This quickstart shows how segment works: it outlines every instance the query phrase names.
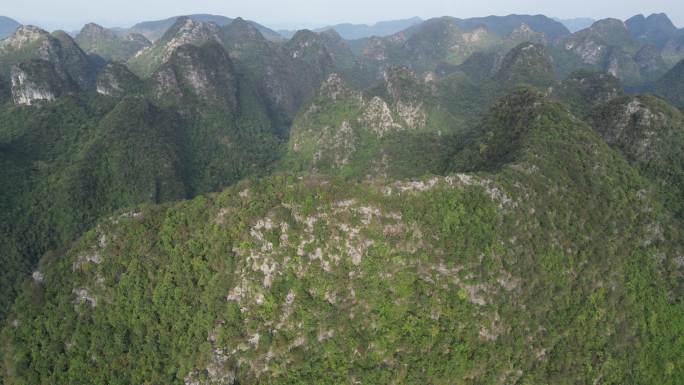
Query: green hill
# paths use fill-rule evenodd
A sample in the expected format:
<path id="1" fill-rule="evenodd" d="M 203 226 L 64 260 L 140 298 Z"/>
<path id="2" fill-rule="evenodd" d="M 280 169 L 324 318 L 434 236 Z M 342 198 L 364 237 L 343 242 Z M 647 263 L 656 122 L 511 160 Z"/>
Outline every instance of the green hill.
<path id="1" fill-rule="evenodd" d="M 26 285 L 1 336 L 7 383 L 192 383 L 339 383 L 350 379 L 364 383 L 451 383 L 456 377 L 479 383 L 511 382 L 571 384 L 592 382 L 676 384 L 682 375 L 681 340 L 684 311 L 680 299 L 682 276 L 675 262 L 681 250 L 677 229 L 657 202 L 649 184 L 590 128 L 535 91 L 521 90 L 497 103 L 477 130 L 481 134 L 461 159 L 468 173 L 410 181 L 347 182 L 321 177 L 277 176 L 243 183 L 220 193 L 179 203 L 120 212 L 103 221 L 64 253 L 64 258 L 46 257 Z"/>

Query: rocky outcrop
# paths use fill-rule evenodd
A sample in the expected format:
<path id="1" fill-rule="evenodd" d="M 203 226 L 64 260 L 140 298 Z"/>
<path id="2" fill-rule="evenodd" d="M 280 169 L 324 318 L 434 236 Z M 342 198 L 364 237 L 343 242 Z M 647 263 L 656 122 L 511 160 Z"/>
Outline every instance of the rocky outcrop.
<path id="1" fill-rule="evenodd" d="M 27 47 L 31 44 L 33 44 L 49 38 L 49 33 L 37 27 L 29 25 L 21 26 L 8 38 L 0 41 L 0 53 L 6 54 L 14 51 L 18 51 Z"/>
<path id="2" fill-rule="evenodd" d="M 161 99 L 169 96 L 175 98 L 194 97 L 207 102 L 220 104 L 234 110 L 237 109 L 238 99 L 238 85 L 232 62 L 223 48 L 217 44 L 210 44 L 202 47 L 186 44 L 177 48 L 164 66 L 152 76 L 153 91 L 156 97 Z"/>
<path id="3" fill-rule="evenodd" d="M 419 80 L 414 72 L 407 68 L 392 66 L 387 69 L 384 74 L 385 87 L 390 102 L 394 105 L 398 115 L 405 123 L 408 128 L 420 128 L 424 127 L 427 119 L 424 102 L 425 102 L 426 90 L 423 83 Z"/>
<path id="4" fill-rule="evenodd" d="M 12 67 L 11 80 L 12 98 L 15 104 L 20 105 L 33 105 L 42 102 L 47 102 L 52 101 L 66 91 L 68 87 L 55 70 L 52 64 L 44 60 L 34 59 L 34 60 L 16 65 Z"/>
<path id="5" fill-rule="evenodd" d="M 623 46 L 627 44 L 633 45 L 635 43 L 625 25 L 622 21 L 615 19 L 603 19 L 595 23 L 589 28 L 580 31 L 564 39 L 561 44 L 565 50 L 570 51 L 579 56 L 584 63 L 592 65 L 598 65 L 602 64 L 610 46 Z"/>
<path id="6" fill-rule="evenodd" d="M 96 89 L 99 94 L 116 97 L 120 97 L 140 89 L 141 82 L 139 78 L 132 73 L 125 65 L 117 62 L 109 62 L 106 66 L 98 75 L 96 85 Z"/>

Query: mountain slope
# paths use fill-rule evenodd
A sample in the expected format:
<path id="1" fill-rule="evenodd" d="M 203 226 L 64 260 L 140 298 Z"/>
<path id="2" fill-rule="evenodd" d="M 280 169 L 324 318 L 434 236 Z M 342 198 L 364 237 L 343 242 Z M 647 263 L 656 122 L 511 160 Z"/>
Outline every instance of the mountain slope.
<path id="1" fill-rule="evenodd" d="M 10 37 L 0 41 L 0 76 L 9 76 L 13 71 L 13 66 L 32 59 L 39 59 L 49 64 L 62 81 L 67 83 L 73 82 L 82 90 L 94 89 L 97 66 L 93 63 L 72 38 L 62 31 L 57 31 L 51 34 L 34 26 L 22 26 Z M 41 82 L 46 79 L 36 79 Z"/>
<path id="2" fill-rule="evenodd" d="M 660 79 L 654 84 L 654 91 L 658 94 L 664 97 L 680 109 L 684 109 L 684 60 L 681 60 L 675 67 L 670 70 Z"/>
<path id="3" fill-rule="evenodd" d="M 624 96 L 596 109 L 590 119 L 592 125 L 608 144 L 620 150 L 630 162 L 636 165 L 646 177 L 653 180 L 664 196 L 663 200 L 668 208 L 680 217 L 684 217 L 684 203 L 681 198 L 684 194 L 684 155 L 681 150 L 684 145 L 684 117 L 681 112 L 664 101 L 651 96 L 642 96 L 630 97 Z"/>
<path id="4" fill-rule="evenodd" d="M 674 259 L 681 250 L 672 226 L 649 191 L 649 185 L 587 126 L 535 91 L 521 91 L 500 101 L 480 126 L 482 136 L 474 143 L 467 168 L 481 172 L 413 181 L 342 182 L 336 179 L 279 176 L 243 183 L 222 193 L 180 203 L 120 213 L 98 224 L 59 259 L 46 258 L 25 288 L 2 334 L 5 376 L 10 383 L 42 382 L 79 384 L 94 380 L 105 383 L 339 383 L 350 379 L 364 383 L 451 383 L 454 378 L 468 378 L 477 383 L 516 382 L 570 384 L 600 381 L 675 384 L 682 375 L 681 340 L 683 318 L 681 272 Z"/>

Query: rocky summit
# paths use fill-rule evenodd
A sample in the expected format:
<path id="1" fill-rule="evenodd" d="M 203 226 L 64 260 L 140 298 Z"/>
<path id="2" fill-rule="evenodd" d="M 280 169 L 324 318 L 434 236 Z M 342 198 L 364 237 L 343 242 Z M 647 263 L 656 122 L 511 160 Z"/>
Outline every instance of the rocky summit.
<path id="1" fill-rule="evenodd" d="M 140 22 L 127 29 L 88 23 L 79 32 L 49 31 L 0 16 L 0 295 L 0 385 L 170 384 L 189 385 L 285 384 L 507 384 L 682 385 L 684 369 L 684 32 L 664 14 L 602 19 L 558 20 L 542 15 L 416 18 L 365 25 L 348 24 L 281 32 L 235 15 L 194 14 Z"/>

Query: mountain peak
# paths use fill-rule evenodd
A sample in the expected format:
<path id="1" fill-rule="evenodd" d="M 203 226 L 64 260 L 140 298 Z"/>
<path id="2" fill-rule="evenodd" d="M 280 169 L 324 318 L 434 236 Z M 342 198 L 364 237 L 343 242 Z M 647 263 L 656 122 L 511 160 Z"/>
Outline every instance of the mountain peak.
<path id="1" fill-rule="evenodd" d="M 614 18 L 606 18 L 597 21 L 589 28 L 599 31 L 604 31 L 609 32 L 616 29 L 622 29 L 627 30 L 626 23 L 621 20 Z"/>
<path id="2" fill-rule="evenodd" d="M 108 37 L 113 35 L 111 31 L 95 23 L 87 23 L 81 30 L 79 34 L 96 37 Z"/>
<path id="3" fill-rule="evenodd" d="M 186 15 L 178 18 L 172 26 L 164 35 L 161 40 L 172 45 L 180 46 L 180 45 L 197 41 L 204 41 L 214 39 L 219 35 L 219 27 L 215 23 L 209 22 L 196 21 Z"/>
<path id="4" fill-rule="evenodd" d="M 46 31 L 38 27 L 30 25 L 21 25 L 9 38 L 0 41 L 0 50 L 4 48 L 7 49 L 21 49 L 27 45 L 42 39 L 49 37 L 50 34 Z"/>
<path id="5" fill-rule="evenodd" d="M 251 40 L 256 39 L 261 40 L 265 40 L 262 34 L 256 26 L 248 21 L 240 17 L 238 17 L 230 23 L 223 27 L 224 35 L 229 34 L 234 43 L 241 44 L 245 42 L 240 40 Z"/>
<path id="6" fill-rule="evenodd" d="M 659 47 L 663 47 L 668 41 L 679 33 L 678 29 L 674 25 L 667 15 L 662 12 L 657 14 L 652 14 L 647 17 L 640 15 L 635 16 L 627 20 L 625 23 L 632 36 L 643 42 L 653 44 Z"/>

